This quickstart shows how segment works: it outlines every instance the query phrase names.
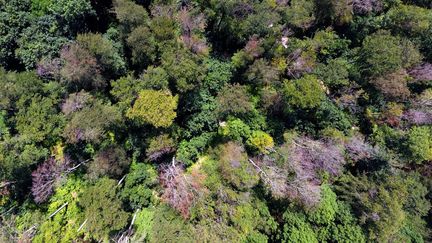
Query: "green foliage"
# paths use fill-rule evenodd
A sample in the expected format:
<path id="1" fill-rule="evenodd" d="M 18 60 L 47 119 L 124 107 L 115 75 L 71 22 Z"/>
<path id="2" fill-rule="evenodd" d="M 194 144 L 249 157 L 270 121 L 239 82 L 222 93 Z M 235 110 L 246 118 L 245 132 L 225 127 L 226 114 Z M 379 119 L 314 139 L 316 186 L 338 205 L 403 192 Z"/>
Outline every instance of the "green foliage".
<path id="1" fill-rule="evenodd" d="M 178 100 L 178 96 L 172 96 L 169 91 L 141 90 L 138 98 L 134 103 L 133 107 L 128 110 L 127 115 L 128 118 L 135 120 L 140 123 L 147 123 L 152 125 L 156 127 L 167 127 L 171 126 L 176 115 L 175 111 L 177 108 Z"/>
<path id="2" fill-rule="evenodd" d="M 52 219 L 46 221 L 40 226 L 39 233 L 34 237 L 34 242 L 70 242 L 80 237 L 84 233 L 77 230 L 85 219 L 81 208 L 79 204 L 79 200 L 83 195 L 83 193 L 87 186 L 85 182 L 76 178 L 71 178 L 61 187 L 57 188 L 56 193 L 51 197 L 49 206 L 48 207 L 47 215 L 51 215 L 53 213 L 65 203 L 68 203 L 66 207 L 54 215 Z"/>
<path id="3" fill-rule="evenodd" d="M 243 142 L 248 138 L 250 137 L 252 132 L 249 126 L 245 124 L 242 120 L 238 119 L 233 119 L 220 126 L 219 131 L 220 135 L 234 141 Z"/>
<path id="4" fill-rule="evenodd" d="M 74 112 L 68 115 L 68 121 L 64 130 L 63 135 L 67 142 L 74 144 L 83 141 L 94 143 L 99 143 L 106 134 L 108 129 L 118 122 L 120 119 L 120 115 L 118 111 L 115 107 L 105 104 L 99 101 L 95 101 L 94 103 L 86 106 L 81 109 Z"/>
<path id="5" fill-rule="evenodd" d="M 90 34 L 81 34 L 77 36 L 77 42 L 82 46 L 90 51 L 96 58 L 100 64 L 103 73 L 110 77 L 121 75 L 126 71 L 126 65 L 121 55 L 118 51 L 114 44 L 111 40 L 107 39 L 100 34 L 88 33 Z"/>
<path id="6" fill-rule="evenodd" d="M 120 147 L 111 146 L 103 149 L 98 152 L 88 166 L 88 174 L 89 178 L 94 179 L 105 176 L 115 178 L 121 178 L 125 169 L 126 169 L 130 162 L 130 160 L 126 156 L 126 151 Z"/>
<path id="7" fill-rule="evenodd" d="M 220 167 L 221 174 L 225 180 L 235 187 L 240 190 L 244 190 L 252 187 L 257 184 L 259 178 L 251 164 L 249 163 L 247 155 L 244 151 L 243 147 L 232 142 L 227 143 L 219 146 L 216 152 L 218 156 Z"/>
<path id="8" fill-rule="evenodd" d="M 148 89 L 163 90 L 169 89 L 168 88 L 169 82 L 169 77 L 167 73 L 163 68 L 159 67 L 149 66 L 141 76 L 139 81 L 142 81 L 144 87 Z"/>
<path id="9" fill-rule="evenodd" d="M 217 111 L 223 116 L 230 115 L 241 115 L 250 112 L 253 108 L 253 104 L 247 92 L 247 87 L 237 84 L 233 85 L 225 85 L 217 95 L 217 102 L 218 106 Z"/>
<path id="10" fill-rule="evenodd" d="M 346 59 L 340 58 L 330 59 L 326 65 L 322 64 L 319 64 L 316 69 L 315 72 L 318 78 L 323 81 L 325 85 L 333 89 L 336 89 L 349 84 L 349 70 L 351 66 Z"/>
<path id="11" fill-rule="evenodd" d="M 62 132 L 65 121 L 64 117 L 55 109 L 57 102 L 56 100 L 49 97 L 44 98 L 39 95 L 33 97 L 30 101 L 25 101 L 21 99 L 18 103 L 18 111 L 15 116 L 16 128 L 21 135 L 35 142 L 43 142 L 46 144 L 54 144 L 59 139 Z"/>
<path id="12" fill-rule="evenodd" d="M 178 92 L 186 92 L 191 90 L 197 87 L 202 81 L 204 77 L 205 71 L 205 67 L 200 58 L 189 51 L 185 49 L 171 50 L 167 49 L 161 56 L 162 65 L 163 69 L 167 72 L 170 78 L 174 83 Z"/>
<path id="13" fill-rule="evenodd" d="M 280 236 L 281 240 L 285 242 L 292 242 L 311 243 L 318 242 L 316 234 L 313 229 L 310 225 L 306 220 L 306 218 L 303 214 L 289 211 L 286 211 L 283 215 L 283 219 L 285 223 L 283 227 L 283 230 Z"/>
<path id="14" fill-rule="evenodd" d="M 253 1 L 240 0 L 218 1 L 115 0 L 109 1 L 82 0 L 0 0 L 0 242 L 361 242 L 431 242 L 431 226 L 432 96 L 429 91 L 432 86 L 432 6 L 429 0 L 277 0 Z M 50 198 L 40 204 L 42 192 L 49 191 Z"/>
<path id="15" fill-rule="evenodd" d="M 134 223 L 134 226 L 136 226 L 136 232 L 133 236 L 131 240 L 135 242 L 142 242 L 146 240 L 149 241 L 152 232 L 153 226 L 153 220 L 155 216 L 155 209 L 150 207 L 148 208 L 144 208 L 137 213 L 136 219 Z"/>
<path id="16" fill-rule="evenodd" d="M 258 151 L 261 153 L 266 154 L 273 148 L 274 144 L 273 138 L 268 134 L 262 131 L 253 131 L 251 135 L 248 139 L 247 142 L 248 146 L 249 146 Z"/>
<path id="17" fill-rule="evenodd" d="M 314 23 L 315 19 L 315 14 L 314 12 L 315 8 L 315 4 L 313 0 L 293 0 L 289 9 L 288 7 L 285 13 L 285 18 L 289 24 L 297 28 L 306 29 L 308 29 Z"/>
<path id="18" fill-rule="evenodd" d="M 379 76 L 393 72 L 402 67 L 409 67 L 419 62 L 421 58 L 417 51 L 408 40 L 402 40 L 399 38 L 391 35 L 385 31 L 379 31 L 365 38 L 361 51 L 360 66 L 362 67 L 362 71 L 369 76 Z"/>
<path id="19" fill-rule="evenodd" d="M 89 233 L 89 237 L 96 240 L 102 240 L 106 241 L 109 239 L 110 233 L 120 230 L 126 226 L 129 215 L 121 208 L 121 202 L 116 195 L 116 188 L 117 182 L 113 180 L 105 178 L 102 178 L 93 185 L 87 188 L 84 192 L 79 204 L 83 207 L 85 216 L 87 222 L 84 229 Z"/>
<path id="20" fill-rule="evenodd" d="M 114 9 L 116 16 L 122 27 L 124 32 L 130 32 L 134 28 L 139 26 L 145 24 L 148 19 L 148 14 L 144 7 L 135 3 L 130 0 L 113 0 Z"/>
<path id="21" fill-rule="evenodd" d="M 111 82 L 112 89 L 111 89 L 110 93 L 114 96 L 117 101 L 117 105 L 121 107 L 122 110 L 126 110 L 138 96 L 139 92 L 145 88 L 143 82 L 139 82 L 141 81 L 136 79 L 131 75 L 130 74 L 128 75 L 120 78 L 116 80 Z"/>
<path id="22" fill-rule="evenodd" d="M 144 26 L 139 26 L 132 31 L 128 36 L 127 41 L 127 45 L 131 50 L 132 56 L 132 60 L 133 64 L 138 65 L 143 65 L 151 63 L 155 60 L 156 56 L 156 43 L 154 38 L 148 27 Z"/>
<path id="23" fill-rule="evenodd" d="M 54 17 L 47 15 L 49 16 L 42 16 L 33 21 L 31 25 L 25 29 L 24 29 L 17 42 L 19 47 L 15 51 L 16 56 L 27 69 L 31 69 L 35 67 L 37 62 L 43 57 L 53 58 L 59 51 L 63 45 L 67 42 L 67 39 L 59 34 L 59 27 L 56 22 Z"/>
<path id="24" fill-rule="evenodd" d="M 161 241 L 166 242 L 190 242 L 194 240 L 196 236 L 193 231 L 192 225 L 188 223 L 172 209 L 164 205 L 157 208 L 154 214 L 152 225 L 152 231 L 149 242 L 157 242 Z"/>
<path id="25" fill-rule="evenodd" d="M 340 109 L 332 102 L 328 100 L 324 100 L 317 109 L 315 116 L 318 121 L 318 126 L 320 129 L 329 128 L 334 128 L 344 132 L 348 134 L 353 126 L 352 122 L 349 116 L 345 112 Z"/>
<path id="26" fill-rule="evenodd" d="M 202 135 L 189 139 L 189 141 L 184 140 L 180 142 L 176 155 L 178 160 L 182 161 L 184 163 L 189 165 L 195 163 L 198 158 L 198 157 L 204 150 L 209 144 L 209 143 L 213 137 L 213 134 L 209 133 L 203 133 Z"/>
<path id="27" fill-rule="evenodd" d="M 414 163 L 421 163 L 425 161 L 432 160 L 432 131 L 430 127 L 414 127 L 409 130 L 407 138 L 407 147 L 411 157 Z"/>
<path id="28" fill-rule="evenodd" d="M 123 189 L 121 193 L 122 197 L 128 204 L 133 209 L 140 209 L 149 206 L 154 200 L 154 193 L 153 189 L 157 184 L 157 172 L 151 165 L 140 163 L 135 163 L 131 165 L 131 170 L 125 179 L 125 184 Z M 140 212 L 142 214 L 146 213 Z"/>
<path id="29" fill-rule="evenodd" d="M 22 32 L 30 23 L 32 19 L 30 14 L 28 12 L 30 8 L 30 1 L 13 0 L 9 1 L 0 2 L 0 66 L 6 67 L 11 66 L 11 63 L 13 63 L 15 58 L 15 50 L 18 46 L 17 40 L 18 40 Z"/>
<path id="30" fill-rule="evenodd" d="M 82 30 L 82 29 L 86 24 L 86 19 L 96 14 L 89 0 L 55 0 L 57 1 L 52 1 L 49 7 L 49 12 L 53 15 L 57 17 L 60 27 L 62 27 L 63 31 L 70 34 L 74 34 Z"/>
<path id="31" fill-rule="evenodd" d="M 387 25 L 391 28 L 397 33 L 410 36 L 411 35 L 418 36 L 429 29 L 431 24 L 432 18 L 432 12 L 426 8 L 422 8 L 417 6 L 401 4 L 396 7 L 392 8 L 387 14 Z"/>
<path id="32" fill-rule="evenodd" d="M 284 83 L 284 87 L 283 91 L 286 103 L 291 106 L 302 109 L 311 109 L 317 107 L 325 97 L 325 94 L 322 86 L 316 77 L 312 75 L 307 75 L 299 79 L 293 80 L 286 80 Z"/>
<path id="33" fill-rule="evenodd" d="M 318 206 L 308 213 L 308 220 L 315 223 L 316 224 L 322 224 L 326 225 L 330 224 L 334 220 L 336 216 L 336 212 L 338 211 L 338 205 L 336 199 L 336 194 L 332 191 L 328 185 L 325 185 L 321 186 L 321 200 Z"/>

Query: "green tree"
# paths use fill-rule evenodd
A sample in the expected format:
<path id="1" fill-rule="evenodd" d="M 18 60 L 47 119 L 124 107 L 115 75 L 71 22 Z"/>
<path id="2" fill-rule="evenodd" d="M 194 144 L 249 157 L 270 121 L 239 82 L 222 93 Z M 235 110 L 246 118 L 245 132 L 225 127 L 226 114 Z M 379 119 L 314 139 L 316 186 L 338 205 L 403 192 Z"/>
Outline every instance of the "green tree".
<path id="1" fill-rule="evenodd" d="M 118 110 L 114 107 L 110 105 L 104 104 L 101 101 L 97 100 L 83 107 L 80 109 L 73 112 L 67 116 L 68 121 L 64 130 L 63 135 L 68 143 L 75 144 L 84 141 L 93 143 L 97 143 L 101 142 L 101 139 L 105 136 L 108 129 L 120 121 L 120 115 Z"/>
<path id="2" fill-rule="evenodd" d="M 122 27 L 123 33 L 129 33 L 132 29 L 144 24 L 149 20 L 148 14 L 144 7 L 130 0 L 114 0 L 113 2 L 115 14 Z"/>
<path id="3" fill-rule="evenodd" d="M 260 153 L 267 154 L 274 146 L 274 142 L 272 137 L 268 134 L 262 131 L 253 131 L 247 141 L 248 146 L 252 147 L 255 150 L 259 151 Z"/>
<path id="4" fill-rule="evenodd" d="M 151 165 L 142 163 L 133 163 L 131 167 L 131 171 L 127 175 L 125 179 L 125 183 L 124 187 L 121 192 L 121 196 L 128 204 L 132 209 L 139 209 L 144 207 L 148 207 L 155 199 L 154 193 L 154 189 L 157 185 L 158 181 L 157 172 Z"/>
<path id="5" fill-rule="evenodd" d="M 293 26 L 297 28 L 303 29 L 307 29 L 312 26 L 315 20 L 315 2 L 312 0 L 293 0 L 290 7 L 286 9 L 284 16 L 288 23 Z"/>
<path id="6" fill-rule="evenodd" d="M 18 104 L 18 109 L 19 109 L 14 118 L 16 124 L 16 128 L 21 135 L 34 142 L 43 142 L 48 145 L 53 144 L 59 140 L 65 121 L 64 117 L 61 115 L 55 107 L 58 102 L 55 98 L 43 97 L 40 95 L 36 95 L 29 101 L 20 100 Z"/>
<path id="7" fill-rule="evenodd" d="M 227 83 L 220 91 L 217 96 L 217 103 L 218 105 L 217 110 L 222 116 L 233 115 L 243 115 L 253 110 L 254 106 L 247 91 L 247 87 L 237 84 L 232 85 Z"/>
<path id="8" fill-rule="evenodd" d="M 74 35 L 79 32 L 86 28 L 87 20 L 91 17 L 97 15 L 93 8 L 90 0 L 55 0 L 57 1 L 52 1 L 48 8 L 50 14 L 55 16 L 62 31 L 70 35 Z"/>
<path id="9" fill-rule="evenodd" d="M 177 109 L 178 101 L 178 96 L 172 96 L 170 92 L 168 91 L 142 90 L 139 94 L 138 98 L 135 102 L 132 108 L 128 109 L 126 116 L 131 119 L 135 120 L 140 123 L 147 123 L 152 125 L 156 127 L 168 127 L 172 125 L 173 121 L 176 116 L 175 110 Z"/>
<path id="10" fill-rule="evenodd" d="M 20 1 L 22 0 L 14 0 L 8 1 L 0 2 L 0 65 L 4 67 L 9 67 L 14 63 L 15 57 L 15 50 L 18 46 L 17 41 L 25 28 L 30 25 L 32 18 L 31 14 L 28 14 L 30 7 L 30 1 L 28 0 Z"/>
<path id="11" fill-rule="evenodd" d="M 31 25 L 25 29 L 24 29 L 17 42 L 19 47 L 15 51 L 15 55 L 28 70 L 33 69 L 38 61 L 44 57 L 51 58 L 55 57 L 62 47 L 68 40 L 60 34 L 59 26 L 57 24 L 54 16 L 44 15 L 32 21 Z"/>
<path id="12" fill-rule="evenodd" d="M 379 76 L 393 72 L 403 67 L 407 68 L 419 62 L 421 58 L 421 56 L 409 40 L 401 40 L 400 38 L 393 36 L 388 32 L 384 31 L 379 31 L 367 37 L 363 40 L 363 45 L 361 49 L 360 59 L 361 63 L 359 63 L 362 70 L 366 75 L 373 76 Z"/>
<path id="13" fill-rule="evenodd" d="M 287 210 L 283 215 L 284 224 L 283 226 L 283 230 L 280 235 L 280 239 L 284 242 L 291 242 L 312 243 L 318 243 L 317 237 L 315 232 L 311 226 L 306 220 L 305 215 L 300 213 Z"/>
<path id="14" fill-rule="evenodd" d="M 126 70 L 126 65 L 121 54 L 112 41 L 106 38 L 100 34 L 89 33 L 85 34 L 79 34 L 77 37 L 77 41 L 79 45 L 85 48 L 90 51 L 93 56 L 95 56 L 102 70 L 102 73 L 109 78 L 118 76 L 124 74 Z"/>
<path id="15" fill-rule="evenodd" d="M 290 80 L 291 81 L 285 80 L 284 85 L 283 94 L 288 105 L 302 109 L 311 109 L 317 107 L 325 97 L 324 89 L 322 85 L 316 77 L 312 75 L 306 75 L 300 79 Z"/>
<path id="16" fill-rule="evenodd" d="M 428 9 L 420 7 L 413 5 L 409 5 L 401 4 L 389 10 L 386 15 L 387 19 L 386 24 L 391 28 L 397 33 L 402 35 L 411 36 L 420 36 L 424 32 L 425 32 L 431 27 L 432 17 L 432 13 Z"/>
<path id="17" fill-rule="evenodd" d="M 66 181 L 65 185 L 57 188 L 55 194 L 51 197 L 49 206 L 48 207 L 47 215 L 51 215 L 53 213 L 65 203 L 68 203 L 67 206 L 54 215 L 52 219 L 44 221 L 40 227 L 38 233 L 33 240 L 36 242 L 69 242 L 82 237 L 84 231 L 78 232 L 78 229 L 85 219 L 84 214 L 79 204 L 79 201 L 83 195 L 83 193 L 86 189 L 87 185 L 85 181 L 72 177 Z"/>
<path id="18" fill-rule="evenodd" d="M 423 126 L 421 127 L 414 127 L 409 130 L 407 135 L 408 135 L 406 144 L 411 157 L 414 163 L 420 164 L 421 162 L 432 160 L 432 129 L 429 127 Z"/>
<path id="19" fill-rule="evenodd" d="M 128 36 L 126 41 L 127 45 L 131 50 L 132 58 L 132 63 L 140 67 L 144 67 L 152 62 L 156 59 L 157 55 L 156 42 L 149 28 L 145 26 L 139 26 L 132 31 Z"/>
<path id="20" fill-rule="evenodd" d="M 123 173 L 130 163 L 130 161 L 127 157 L 126 152 L 122 147 L 111 146 L 98 151 L 93 159 L 89 164 L 88 169 L 88 174 L 89 178 L 94 179 L 105 176 L 113 178 L 121 178 Z"/>
<path id="21" fill-rule="evenodd" d="M 247 155 L 245 152 L 243 147 L 233 142 L 228 142 L 228 143 L 220 145 L 217 150 L 221 174 L 224 179 L 229 183 L 236 188 L 240 190 L 245 190 L 250 188 L 257 184 L 259 179 L 258 175 L 255 172 L 255 168 L 249 163 Z"/>
<path id="22" fill-rule="evenodd" d="M 114 180 L 103 178 L 96 182 L 96 184 L 89 187 L 85 190 L 79 204 L 83 207 L 85 216 L 87 220 L 85 228 L 88 232 L 90 237 L 96 240 L 101 240 L 108 241 L 110 234 L 120 230 L 127 225 L 129 215 L 122 208 L 122 203 L 116 195 L 116 188 L 117 182 Z"/>
<path id="23" fill-rule="evenodd" d="M 192 90 L 200 85 L 205 76 L 206 68 L 204 64 L 202 59 L 195 55 L 190 51 L 183 48 L 177 49 L 165 48 L 164 52 L 161 57 L 162 68 L 167 72 L 170 78 L 176 86 L 177 91 L 184 93 Z"/>

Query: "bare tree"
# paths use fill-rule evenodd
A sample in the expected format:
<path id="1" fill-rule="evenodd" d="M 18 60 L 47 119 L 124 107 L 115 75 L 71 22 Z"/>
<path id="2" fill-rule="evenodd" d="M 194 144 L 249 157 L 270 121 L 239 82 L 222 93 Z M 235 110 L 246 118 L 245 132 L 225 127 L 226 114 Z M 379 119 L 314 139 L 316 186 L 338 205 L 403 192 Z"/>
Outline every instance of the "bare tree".
<path id="1" fill-rule="evenodd" d="M 32 172 L 32 187 L 31 189 L 35 202 L 40 203 L 44 202 L 53 194 L 55 182 L 59 180 L 63 174 L 67 171 L 71 162 L 67 157 L 63 161 L 59 161 L 54 158 L 55 157 L 51 157 L 40 165 L 38 167 L 35 171 Z"/>
<path id="2" fill-rule="evenodd" d="M 353 3 L 353 11 L 358 14 L 366 14 L 372 12 L 378 12 L 382 10 L 382 4 L 381 0 L 353 0 L 352 5 Z"/>
<path id="3" fill-rule="evenodd" d="M 312 140 L 306 137 L 300 137 L 293 140 L 291 144 L 285 144 L 280 147 L 279 152 L 275 150 L 273 152 L 278 153 L 283 158 L 285 158 L 285 163 L 278 163 L 270 157 L 266 156 L 249 161 L 256 169 L 259 173 L 263 182 L 274 197 L 279 198 L 287 198 L 298 201 L 306 207 L 310 208 L 318 204 L 320 200 L 320 196 L 321 192 L 320 187 L 321 183 L 319 172 L 323 171 L 328 173 L 333 176 L 339 175 L 342 171 L 345 160 L 343 154 L 343 148 L 331 141 Z"/>
<path id="4" fill-rule="evenodd" d="M 166 164 L 161 166 L 161 171 L 159 179 L 164 189 L 162 199 L 172 207 L 178 211 L 185 218 L 189 218 L 190 209 L 203 190 L 203 186 L 201 182 L 203 177 L 199 172 L 195 172 L 195 174 L 186 174 L 183 167 L 179 164 L 176 163 L 175 159 L 174 157 L 171 164 Z"/>

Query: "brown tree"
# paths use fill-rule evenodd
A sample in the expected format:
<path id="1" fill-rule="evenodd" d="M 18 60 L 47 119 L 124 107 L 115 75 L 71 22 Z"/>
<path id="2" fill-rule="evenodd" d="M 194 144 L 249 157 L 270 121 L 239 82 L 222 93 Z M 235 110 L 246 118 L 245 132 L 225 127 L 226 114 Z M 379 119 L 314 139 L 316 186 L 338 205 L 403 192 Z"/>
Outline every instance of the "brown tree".
<path id="1" fill-rule="evenodd" d="M 40 165 L 38 167 L 36 170 L 32 172 L 32 186 L 31 188 L 32 194 L 36 203 L 40 203 L 44 202 L 52 195 L 56 181 L 60 180 L 63 173 L 67 172 L 71 163 L 71 162 L 67 157 L 63 160 L 59 161 L 54 158 L 55 157 L 50 157 Z"/>
<path id="2" fill-rule="evenodd" d="M 190 213 L 190 209 L 199 197 L 205 190 L 202 184 L 204 177 L 200 172 L 195 170 L 190 174 L 186 174 L 182 166 L 176 162 L 174 157 L 171 164 L 165 164 L 161 166 L 161 170 L 159 178 L 160 182 L 164 189 L 162 197 L 163 201 L 164 201 L 179 212 L 184 218 L 188 218 Z"/>
<path id="3" fill-rule="evenodd" d="M 106 85 L 100 73 L 100 67 L 98 66 L 96 58 L 86 49 L 77 44 L 78 43 L 73 43 L 66 46 L 62 49 L 60 53 L 60 57 L 63 63 L 63 67 L 60 71 L 60 74 L 64 82 L 66 82 L 71 88 L 75 89 L 79 89 L 83 88 L 86 89 L 101 88 Z"/>

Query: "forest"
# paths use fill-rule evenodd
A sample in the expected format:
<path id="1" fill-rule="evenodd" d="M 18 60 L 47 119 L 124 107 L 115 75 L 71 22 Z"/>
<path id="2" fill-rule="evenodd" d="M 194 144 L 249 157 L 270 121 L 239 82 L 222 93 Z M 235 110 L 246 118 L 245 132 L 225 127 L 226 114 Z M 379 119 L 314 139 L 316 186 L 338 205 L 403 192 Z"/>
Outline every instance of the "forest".
<path id="1" fill-rule="evenodd" d="M 369 242 L 408 243 L 432 242 L 432 0 L 0 0 L 0 242 L 39 243 L 93 242 L 116 243 L 155 242 L 239 242 L 258 243 L 271 242 L 314 243 L 322 242 L 361 243 Z"/>

